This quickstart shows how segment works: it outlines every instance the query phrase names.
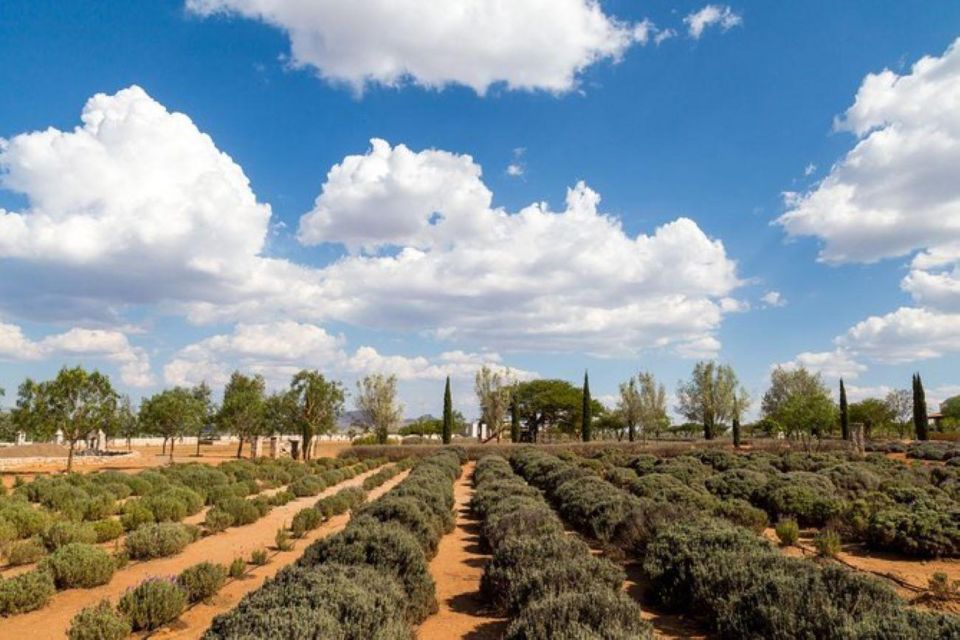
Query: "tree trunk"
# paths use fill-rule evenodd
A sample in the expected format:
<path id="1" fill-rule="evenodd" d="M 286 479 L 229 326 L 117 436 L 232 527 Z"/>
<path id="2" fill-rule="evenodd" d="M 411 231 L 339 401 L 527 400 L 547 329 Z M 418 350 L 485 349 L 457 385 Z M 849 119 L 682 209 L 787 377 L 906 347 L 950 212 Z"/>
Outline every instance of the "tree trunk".
<path id="1" fill-rule="evenodd" d="M 131 437 L 127 437 L 126 439 L 128 451 L 131 451 L 132 449 L 132 439 Z"/>
<path id="2" fill-rule="evenodd" d="M 201 432 L 198 431 L 197 435 L 196 452 L 196 457 L 200 457 L 200 446 Z"/>
<path id="3" fill-rule="evenodd" d="M 170 447 L 169 458 L 171 465 L 173 462 L 174 456 L 174 452 L 175 438 L 171 438 L 170 441 Z"/>
<path id="4" fill-rule="evenodd" d="M 242 456 L 242 449 L 244 441 L 244 439 L 243 434 L 239 435 L 239 442 L 237 451 L 236 456 L 237 459 L 240 459 Z"/>
<path id="5" fill-rule="evenodd" d="M 72 470 L 73 459 L 74 457 L 75 440 L 71 440 L 69 449 L 68 454 L 67 473 L 71 472 Z"/>
<path id="6" fill-rule="evenodd" d="M 628 425 L 628 438 L 629 442 L 634 442 L 636 438 L 636 434 L 635 425 L 632 423 Z"/>
<path id="7" fill-rule="evenodd" d="M 162 447 L 162 455 L 166 455 L 166 451 L 167 441 L 168 439 L 165 435 L 163 440 Z"/>

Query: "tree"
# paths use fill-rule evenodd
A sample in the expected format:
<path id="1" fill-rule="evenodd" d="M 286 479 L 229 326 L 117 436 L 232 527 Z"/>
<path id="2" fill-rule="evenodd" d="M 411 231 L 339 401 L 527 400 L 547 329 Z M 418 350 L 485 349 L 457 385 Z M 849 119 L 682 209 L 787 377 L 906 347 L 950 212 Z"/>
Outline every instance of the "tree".
<path id="1" fill-rule="evenodd" d="M 764 395 L 762 402 L 762 413 L 782 428 L 789 437 L 799 437 L 809 447 L 809 437 L 821 438 L 835 426 L 837 418 L 836 408 L 819 374 L 812 374 L 803 367 L 789 370 L 779 366 L 771 373 L 771 385 Z"/>
<path id="2" fill-rule="evenodd" d="M 886 396 L 884 401 L 892 417 L 899 438 L 904 438 L 906 434 L 912 412 L 912 400 L 910 392 L 905 389 L 899 389 L 895 390 L 891 390 Z"/>
<path id="3" fill-rule="evenodd" d="M 628 440 L 633 443 L 636 438 L 636 428 L 643 418 L 643 407 L 638 384 L 635 378 L 631 377 L 627 382 L 620 384 L 619 389 L 620 396 L 618 401 L 617 412 L 621 417 L 626 426 L 628 433 Z"/>
<path id="4" fill-rule="evenodd" d="M 580 426 L 580 413 L 582 409 L 582 394 L 581 390 L 565 380 L 551 379 L 540 379 L 517 383 L 513 389 L 520 418 L 527 428 L 533 441 L 537 442 L 542 431 L 555 430 L 573 435 Z M 600 411 L 599 403 L 590 403 Z"/>
<path id="5" fill-rule="evenodd" d="M 913 417 L 916 434 L 918 440 L 924 441 L 928 440 L 928 419 L 925 395 L 920 374 L 916 373 L 913 377 Z"/>
<path id="6" fill-rule="evenodd" d="M 657 384 L 656 380 L 652 373 L 646 372 L 640 372 L 637 376 L 637 386 L 639 390 L 639 422 L 643 438 L 646 439 L 648 433 L 652 433 L 654 437 L 659 438 L 661 431 L 669 427 L 670 423 L 667 413 L 666 391 L 663 384 Z"/>
<path id="7" fill-rule="evenodd" d="M 116 409 L 117 396 L 107 376 L 96 371 L 88 372 L 81 367 L 69 368 L 63 367 L 53 380 L 38 383 L 28 380 L 20 386 L 17 407 L 14 411 L 14 423 L 38 439 L 50 440 L 59 430 L 69 447 L 67 469 L 71 471 L 76 444 L 98 429 L 108 425 Z"/>
<path id="8" fill-rule="evenodd" d="M 515 396 L 511 398 L 510 410 L 511 424 L 511 441 L 514 443 L 520 442 L 521 438 L 521 426 L 518 405 Z"/>
<path id="9" fill-rule="evenodd" d="M 425 415 L 404 426 L 399 429 L 399 434 L 405 436 L 411 435 L 424 436 L 442 435 L 443 427 L 443 421 L 434 417 L 429 415 Z"/>
<path id="10" fill-rule="evenodd" d="M 239 441 L 236 457 L 241 458 L 244 441 L 263 434 L 265 411 L 266 411 L 265 382 L 261 375 L 247 376 L 235 370 L 226 386 L 222 403 L 215 419 L 221 430 L 238 436 Z"/>
<path id="11" fill-rule="evenodd" d="M 876 398 L 868 398 L 859 402 L 851 404 L 849 407 L 850 422 L 862 424 L 864 428 L 865 435 L 869 437 L 874 430 L 883 428 L 891 424 L 895 420 L 895 416 L 884 401 Z"/>
<path id="12" fill-rule="evenodd" d="M 442 438 L 443 445 L 450 444 L 452 434 L 454 417 L 453 416 L 450 376 L 447 376 L 446 381 L 444 394 L 443 409 Z"/>
<path id="13" fill-rule="evenodd" d="M 193 433 L 198 429 L 197 425 L 203 422 L 206 410 L 202 400 L 193 389 L 178 386 L 158 393 L 142 401 L 140 411 L 141 424 L 149 432 L 163 436 L 165 445 L 168 439 L 170 443 L 169 456 L 171 463 L 174 457 L 174 447 L 176 438 L 185 433 Z"/>
<path id="14" fill-rule="evenodd" d="M 741 442 L 741 437 L 740 418 L 742 409 L 741 404 L 741 399 L 735 395 L 734 400 L 734 407 L 732 421 L 732 437 L 734 448 L 740 448 Z"/>
<path id="15" fill-rule="evenodd" d="M 960 420 L 960 395 L 949 398 L 942 402 L 940 406 L 941 413 L 944 419 L 949 419 Z"/>
<path id="16" fill-rule="evenodd" d="M 138 416 L 134 409 L 129 395 L 123 395 L 120 399 L 114 416 L 115 426 L 114 431 L 117 436 L 122 437 L 126 440 L 128 450 L 132 450 L 131 440 L 140 433 L 140 425 Z"/>
<path id="17" fill-rule="evenodd" d="M 842 377 L 840 381 L 839 399 L 840 417 L 841 432 L 842 440 L 850 440 L 848 403 L 846 393 L 845 387 Z"/>
<path id="18" fill-rule="evenodd" d="M 401 419 L 403 410 L 402 405 L 397 404 L 396 395 L 397 376 L 385 376 L 381 374 L 374 374 L 365 377 L 357 383 L 357 405 L 365 431 L 374 430 L 378 444 L 386 444 L 389 432 Z"/>
<path id="19" fill-rule="evenodd" d="M 583 442 L 589 442 L 591 439 L 592 415 L 591 408 L 591 397 L 589 385 L 588 373 L 585 371 L 582 395 L 581 424 L 581 433 Z"/>
<path id="20" fill-rule="evenodd" d="M 203 381 L 193 389 L 193 394 L 202 409 L 200 418 L 195 425 L 196 433 L 196 457 L 200 457 L 200 442 L 204 431 L 213 425 L 216 413 L 212 399 L 212 391 L 205 381 Z"/>
<path id="21" fill-rule="evenodd" d="M 475 390 L 481 414 L 480 419 L 496 437 L 499 443 L 503 423 L 510 404 L 510 398 L 512 386 L 509 371 L 501 372 L 484 364 L 475 376 Z"/>
<path id="22" fill-rule="evenodd" d="M 316 370 L 301 370 L 292 378 L 288 394 L 281 404 L 281 411 L 289 413 L 293 424 L 301 436 L 301 460 L 308 461 L 311 457 L 314 436 L 331 432 L 335 429 L 337 418 L 342 414 L 345 395 L 344 389 L 339 382 L 328 380 Z"/>
<path id="23" fill-rule="evenodd" d="M 704 439 L 709 440 L 713 439 L 717 426 L 733 417 L 734 399 L 739 390 L 739 384 L 736 374 L 729 365 L 721 365 L 711 361 L 701 361 L 696 364 L 690 380 L 686 382 L 681 381 L 678 386 L 678 411 L 689 420 L 701 423 L 703 427 Z"/>

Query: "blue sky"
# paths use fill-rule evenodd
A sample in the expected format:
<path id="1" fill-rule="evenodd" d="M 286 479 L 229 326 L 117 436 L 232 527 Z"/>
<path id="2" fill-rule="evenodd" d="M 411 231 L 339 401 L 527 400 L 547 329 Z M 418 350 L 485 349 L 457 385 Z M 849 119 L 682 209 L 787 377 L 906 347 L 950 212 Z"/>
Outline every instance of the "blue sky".
<path id="1" fill-rule="evenodd" d="M 949 48 L 960 35 L 960 7 L 954 2 L 739 3 L 731 4 L 561 1 L 542 19 L 543 0 L 528 0 L 501 12 L 483 11 L 462 34 L 438 27 L 461 2 L 428 6 L 413 21 L 365 0 L 345 9 L 323 0 L 310 15 L 259 0 L 204 0 L 141 3 L 8 0 L 0 10 L 0 193 L 0 382 L 9 405 L 23 376 L 49 376 L 65 361 L 100 367 L 135 398 L 170 384 L 222 379 L 234 366 L 262 372 L 279 385 L 294 367 L 318 367 L 348 382 L 372 370 L 398 373 L 409 415 L 436 411 L 444 374 L 453 374 L 458 403 L 471 414 L 471 371 L 484 362 L 500 363 L 523 374 L 576 379 L 589 367 L 594 395 L 614 395 L 618 383 L 640 369 L 650 369 L 671 389 L 699 357 L 730 362 L 757 398 L 774 363 L 807 364 L 832 383 L 841 372 L 861 395 L 881 395 L 919 369 L 934 398 L 960 392 L 960 249 L 960 108 L 960 53 Z M 117 131 L 72 136 L 87 102 L 103 93 L 90 112 L 118 118 Z M 901 78 L 873 90 L 864 78 L 886 70 Z M 421 266 L 390 263 L 406 249 L 424 253 Z M 328 180 L 328 171 L 352 156 L 359 169 Z M 538 219 L 521 224 L 519 211 L 542 201 Z M 582 180 L 585 186 L 578 205 L 568 207 L 566 194 Z M 912 66 L 926 55 L 936 64 L 932 71 Z M 215 152 L 226 154 L 234 167 L 224 170 Z M 129 119 L 142 108 L 150 112 L 144 123 Z M 434 212 L 444 224 L 419 224 Z M 202 177 L 224 171 L 212 187 Z M 511 254 L 531 259 L 514 268 Z"/>

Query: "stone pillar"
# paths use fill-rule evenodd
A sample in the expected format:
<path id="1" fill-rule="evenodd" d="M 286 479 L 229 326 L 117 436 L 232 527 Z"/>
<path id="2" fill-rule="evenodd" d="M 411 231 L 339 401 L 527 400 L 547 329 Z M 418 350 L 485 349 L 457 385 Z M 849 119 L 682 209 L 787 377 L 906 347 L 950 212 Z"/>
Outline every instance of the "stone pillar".
<path id="1" fill-rule="evenodd" d="M 865 457 L 865 446 L 864 425 L 861 423 L 854 423 L 851 427 L 851 437 L 854 455 L 861 459 Z"/>
<path id="2" fill-rule="evenodd" d="M 60 445 L 62 445 L 64 440 L 64 435 L 62 429 L 58 429 L 55 434 L 55 438 L 54 440 L 55 444 Z"/>
<path id="3" fill-rule="evenodd" d="M 17 431 L 16 437 L 15 444 L 19 446 L 26 444 L 26 434 L 22 431 Z"/>
<path id="4" fill-rule="evenodd" d="M 291 458 L 295 460 L 300 457 L 300 447 L 301 443 L 299 439 L 290 439 L 290 447 Z"/>
<path id="5" fill-rule="evenodd" d="M 279 437 L 275 435 L 270 437 L 270 447 L 269 454 L 270 458 L 275 459 L 278 457 L 279 451 Z"/>
<path id="6" fill-rule="evenodd" d="M 256 459 L 262 455 L 261 449 L 262 447 L 262 436 L 254 436 L 251 441 L 250 445 L 251 449 L 251 458 Z"/>

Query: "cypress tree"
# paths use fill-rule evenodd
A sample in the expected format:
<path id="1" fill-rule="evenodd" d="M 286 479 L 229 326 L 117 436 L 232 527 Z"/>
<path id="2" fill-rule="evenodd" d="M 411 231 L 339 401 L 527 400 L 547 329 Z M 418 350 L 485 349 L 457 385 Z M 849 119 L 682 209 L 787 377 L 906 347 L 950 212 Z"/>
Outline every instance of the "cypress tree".
<path id="1" fill-rule="evenodd" d="M 443 444 L 450 444 L 453 427 L 453 414 L 450 381 L 450 377 L 447 375 L 444 395 L 443 408 L 442 439 Z"/>
<path id="2" fill-rule="evenodd" d="M 588 442 L 591 440 L 592 418 L 591 398 L 588 377 L 588 373 L 585 371 L 583 387 L 582 425 L 581 433 L 583 442 Z"/>
<path id="3" fill-rule="evenodd" d="M 735 448 L 739 448 L 741 443 L 739 405 L 737 398 L 734 395 L 734 413 L 732 421 L 732 432 L 733 444 Z"/>
<path id="4" fill-rule="evenodd" d="M 914 423 L 917 439 L 923 441 L 928 440 L 928 420 L 924 389 L 920 375 L 918 373 L 913 376 L 913 405 Z"/>
<path id="5" fill-rule="evenodd" d="M 849 440 L 850 436 L 849 427 L 849 420 L 848 405 L 844 382 L 842 378 L 840 380 L 840 396 L 839 400 L 840 408 L 840 419 L 842 439 L 845 440 Z"/>
<path id="6" fill-rule="evenodd" d="M 518 409 L 516 401 L 512 400 L 510 405 L 511 423 L 511 441 L 515 443 L 520 442 L 521 436 L 520 422 Z"/>

